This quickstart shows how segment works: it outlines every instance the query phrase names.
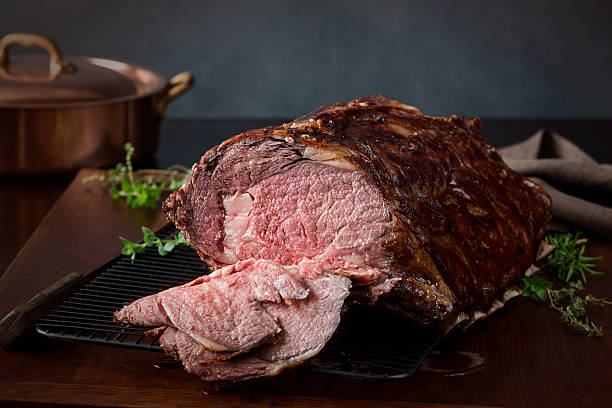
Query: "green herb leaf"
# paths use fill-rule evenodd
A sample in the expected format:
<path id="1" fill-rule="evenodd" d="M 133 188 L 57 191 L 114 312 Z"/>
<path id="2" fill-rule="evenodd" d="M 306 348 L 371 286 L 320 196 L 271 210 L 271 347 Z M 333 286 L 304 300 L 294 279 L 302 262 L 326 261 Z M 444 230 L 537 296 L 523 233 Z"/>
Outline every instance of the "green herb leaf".
<path id="1" fill-rule="evenodd" d="M 528 296 L 540 301 L 545 301 L 547 296 L 547 289 L 550 289 L 553 285 L 553 283 L 534 275 L 529 277 L 524 277 L 522 281 L 524 285 L 523 296 Z"/>
<path id="2" fill-rule="evenodd" d="M 610 301 L 604 298 L 598 298 L 591 295 L 588 295 L 584 297 L 586 304 L 598 306 L 612 305 L 612 301 Z"/>
<path id="3" fill-rule="evenodd" d="M 154 209 L 158 207 L 163 194 L 178 189 L 189 180 L 191 173 L 189 169 L 179 166 L 172 166 L 169 170 L 147 169 L 134 171 L 131 159 L 135 148 L 128 142 L 124 146 L 126 152 L 125 163 L 118 163 L 115 167 L 104 172 L 98 172 L 83 179 L 84 182 L 98 181 L 109 188 L 109 194 L 114 199 L 123 198 L 130 207 L 134 208 L 148 207 Z"/>
<path id="4" fill-rule="evenodd" d="M 181 233 L 177 234 L 174 238 L 170 239 L 162 240 L 152 231 L 146 226 L 142 226 L 141 230 L 143 234 L 143 243 L 134 243 L 120 236 L 119 239 L 124 245 L 121 252 L 123 255 L 130 256 L 132 261 L 136 258 L 136 253 L 143 253 L 147 247 L 156 246 L 159 254 L 163 257 L 173 250 L 178 245 L 185 245 L 190 246 L 190 244 Z"/>
<path id="5" fill-rule="evenodd" d="M 551 307 L 560 313 L 560 320 L 569 327 L 574 330 L 584 332 L 589 337 L 601 337 L 604 330 L 586 317 L 586 304 L 591 305 L 602 306 L 612 304 L 612 302 L 602 298 L 598 298 L 588 295 L 583 298 L 576 294 L 576 287 L 570 287 L 557 290 L 548 290 L 547 292 Z M 568 298 L 564 305 L 560 302 Z"/>
<path id="6" fill-rule="evenodd" d="M 583 256 L 585 249 L 585 240 L 581 239 L 581 234 L 577 232 L 574 234 L 548 234 L 545 239 L 548 244 L 552 245 L 556 248 L 547 259 L 543 266 L 544 269 L 554 274 L 563 281 L 568 282 L 575 277 L 579 278 L 583 283 L 587 283 L 587 275 L 599 275 L 602 273 L 591 269 L 595 265 L 589 262 L 600 260 L 600 257 L 587 257 Z"/>
<path id="7" fill-rule="evenodd" d="M 573 282 L 569 282 L 569 286 L 572 288 L 579 290 L 580 290 L 584 289 L 584 285 L 583 285 L 582 281 L 575 281 Z"/>
<path id="8" fill-rule="evenodd" d="M 163 244 L 160 242 L 157 244 L 158 252 L 161 256 L 163 256 L 167 255 L 168 251 L 167 252 L 164 248 L 164 244 Z"/>
<path id="9" fill-rule="evenodd" d="M 190 244 L 183 235 L 182 233 L 178 233 L 176 237 L 175 237 L 177 244 L 183 244 L 190 245 Z"/>
<path id="10" fill-rule="evenodd" d="M 121 252 L 124 255 L 131 255 L 131 260 L 133 261 L 135 259 L 136 253 L 144 252 L 145 250 L 146 245 L 144 244 L 140 244 L 132 242 L 122 237 L 118 237 L 124 245 Z"/>
<path id="11" fill-rule="evenodd" d="M 556 248 L 544 262 L 542 269 L 568 285 L 553 291 L 553 282 L 534 276 L 523 278 L 523 296 L 529 296 L 540 301 L 548 298 L 550 307 L 559 312 L 560 320 L 570 328 L 574 330 L 583 332 L 588 336 L 602 337 L 603 329 L 587 318 L 587 306 L 603 306 L 612 304 L 612 302 L 605 299 L 587 295 L 583 297 L 578 294 L 579 290 L 584 290 L 588 275 L 599 275 L 603 273 L 590 269 L 596 265 L 592 262 L 602 259 L 598 257 L 584 257 L 586 239 L 582 239 L 580 233 L 571 234 L 550 234 L 546 236 L 545 241 Z"/>
<path id="12" fill-rule="evenodd" d="M 178 243 L 172 242 L 166 242 L 163 247 L 165 251 L 170 252 L 174 249 L 177 244 Z"/>
<path id="13" fill-rule="evenodd" d="M 143 239 L 144 243 L 148 246 L 152 245 L 158 238 L 157 237 L 150 229 L 142 225 L 141 229 L 143 234 Z"/>

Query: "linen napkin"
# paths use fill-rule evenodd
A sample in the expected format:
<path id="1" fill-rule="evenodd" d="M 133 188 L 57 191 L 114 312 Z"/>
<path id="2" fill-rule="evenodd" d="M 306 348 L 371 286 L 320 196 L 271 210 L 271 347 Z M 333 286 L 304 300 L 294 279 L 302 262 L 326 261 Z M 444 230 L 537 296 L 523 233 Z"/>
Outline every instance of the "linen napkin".
<path id="1" fill-rule="evenodd" d="M 497 150 L 510 168 L 528 177 L 546 190 L 553 200 L 552 211 L 553 221 L 550 227 L 555 230 L 565 231 L 573 229 L 589 230 L 612 240 L 612 164 L 600 164 L 569 140 L 550 130 L 542 129 L 529 138 L 522 142 L 499 149 Z"/>

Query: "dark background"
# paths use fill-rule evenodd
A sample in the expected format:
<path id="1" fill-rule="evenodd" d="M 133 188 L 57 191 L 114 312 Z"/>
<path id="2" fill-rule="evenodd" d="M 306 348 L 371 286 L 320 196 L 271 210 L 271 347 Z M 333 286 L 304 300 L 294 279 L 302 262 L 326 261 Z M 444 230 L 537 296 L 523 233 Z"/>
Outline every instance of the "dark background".
<path id="1" fill-rule="evenodd" d="M 170 106 L 170 118 L 287 118 L 305 113 L 320 105 L 368 94 L 381 93 L 414 105 L 430 115 L 476 115 L 487 118 L 612 118 L 612 1 L 602 1 L 366 1 L 140 1 L 78 0 L 12 1 L 1 0 L 0 35 L 15 31 L 36 32 L 55 38 L 65 54 L 115 58 L 154 68 L 169 76 L 183 70 L 191 70 L 198 81 L 195 88 Z"/>

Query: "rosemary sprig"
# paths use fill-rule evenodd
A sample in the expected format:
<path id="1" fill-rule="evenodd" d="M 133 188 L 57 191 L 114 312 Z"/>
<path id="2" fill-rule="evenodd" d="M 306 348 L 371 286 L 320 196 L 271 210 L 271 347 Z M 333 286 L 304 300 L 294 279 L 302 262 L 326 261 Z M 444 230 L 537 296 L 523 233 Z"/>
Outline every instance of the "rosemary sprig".
<path id="1" fill-rule="evenodd" d="M 98 172 L 83 179 L 83 183 L 95 180 L 99 181 L 109 188 L 109 193 L 113 199 L 123 198 L 130 207 L 135 208 L 145 207 L 157 208 L 163 193 L 176 190 L 188 181 L 191 174 L 190 170 L 181 166 L 173 166 L 166 170 L 146 169 L 134 171 L 132 161 L 134 150 L 133 146 L 129 142 L 124 145 L 126 151 L 125 162 L 117 164 L 114 168 Z"/>
<path id="2" fill-rule="evenodd" d="M 170 252 L 178 245 L 185 245 L 190 246 L 190 244 L 181 233 L 177 234 L 173 239 L 169 239 L 163 240 L 156 236 L 149 228 L 142 226 L 141 228 L 143 235 L 143 243 L 138 243 L 132 242 L 120 236 L 119 239 L 124 245 L 121 252 L 123 255 L 130 256 L 133 263 L 137 253 L 141 253 L 145 251 L 145 248 L 153 246 L 157 246 L 158 252 L 161 256 L 165 256 Z"/>
<path id="3" fill-rule="evenodd" d="M 547 259 L 543 266 L 545 270 L 553 272 L 560 279 L 568 283 L 573 278 L 579 278 L 583 283 L 587 283 L 587 274 L 594 275 L 601 275 L 602 273 L 591 269 L 596 265 L 591 262 L 601 260 L 601 257 L 585 257 L 584 254 L 586 240 L 582 239 L 580 233 L 576 232 L 575 234 L 548 234 L 545 239 L 548 244 L 552 245 L 556 248 Z"/>

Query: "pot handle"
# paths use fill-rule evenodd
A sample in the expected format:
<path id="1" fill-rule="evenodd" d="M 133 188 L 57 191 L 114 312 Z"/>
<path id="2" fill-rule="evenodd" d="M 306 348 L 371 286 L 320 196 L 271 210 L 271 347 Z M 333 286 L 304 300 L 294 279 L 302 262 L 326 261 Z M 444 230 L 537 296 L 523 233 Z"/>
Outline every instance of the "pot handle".
<path id="1" fill-rule="evenodd" d="M 75 71 L 75 66 L 64 60 L 59 48 L 55 42 L 49 38 L 41 35 L 28 33 L 14 33 L 4 36 L 0 41 L 0 76 L 10 80 L 17 80 L 31 82 L 49 82 L 54 80 L 62 73 L 69 73 Z M 9 63 L 9 47 L 16 44 L 28 47 L 40 47 L 44 49 L 48 52 L 50 57 L 49 64 L 49 76 L 18 75 L 10 73 L 8 69 Z"/>
<path id="2" fill-rule="evenodd" d="M 169 103 L 180 96 L 191 88 L 195 82 L 193 76 L 190 72 L 186 71 L 175 75 L 170 79 L 168 84 L 162 94 L 158 96 L 155 102 L 155 109 L 160 117 L 164 117 L 166 114 L 166 108 Z"/>

